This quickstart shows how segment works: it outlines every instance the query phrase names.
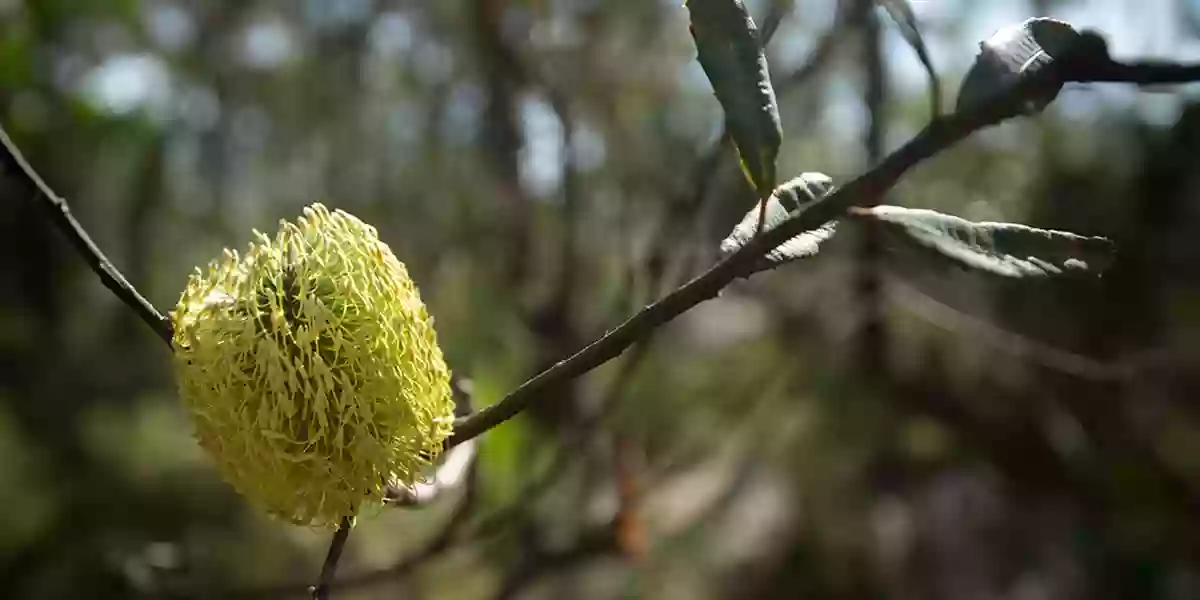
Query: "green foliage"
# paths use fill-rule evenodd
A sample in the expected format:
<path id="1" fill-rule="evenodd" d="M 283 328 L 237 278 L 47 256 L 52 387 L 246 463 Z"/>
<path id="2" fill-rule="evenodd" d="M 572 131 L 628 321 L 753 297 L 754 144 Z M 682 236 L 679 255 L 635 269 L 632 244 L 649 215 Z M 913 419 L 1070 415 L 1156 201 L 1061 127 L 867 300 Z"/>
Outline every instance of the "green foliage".
<path id="1" fill-rule="evenodd" d="M 45 475 L 44 457 L 38 448 L 25 439 L 4 403 L 9 399 L 0 395 L 0 507 L 5 508 L 0 513 L 0 559 L 6 558 L 20 550 L 22 546 L 32 543 L 50 526 L 60 506 L 53 483 Z"/>
<path id="2" fill-rule="evenodd" d="M 19 23 L 0 28 L 0 83 L 9 87 L 13 87 L 29 85 L 32 79 L 31 57 L 29 56 L 30 34 L 27 27 Z"/>
<path id="3" fill-rule="evenodd" d="M 529 459 L 527 452 L 536 435 L 524 421 L 515 420 L 493 430 L 481 441 L 482 447 L 478 460 L 484 476 L 484 494 L 490 504 L 501 506 L 519 501 L 523 474 L 528 473 Z"/>
<path id="4" fill-rule="evenodd" d="M 761 200 L 768 198 L 775 186 L 777 157 L 782 138 L 781 122 L 766 57 L 761 46 L 757 27 L 741 0 L 688 0 L 687 4 L 691 17 L 690 29 L 695 42 L 698 59 L 709 79 L 724 111 L 729 135 L 736 146 L 744 173 Z"/>
<path id="5" fill-rule="evenodd" d="M 883 206 L 869 209 L 854 209 L 855 216 L 876 220 L 903 234 L 902 238 L 934 250 L 966 267 L 1008 277 L 1043 277 L 1103 270 L 1111 260 L 1112 244 L 1106 239 L 1004 223 L 976 223 L 928 210 Z M 756 27 L 740 1 L 690 0 L 692 31 L 700 61 L 722 105 L 747 176 L 762 196 L 764 186 L 774 180 L 774 160 L 780 138 L 778 113 Z M 1068 24 L 1050 19 L 1031 19 L 1020 25 L 1003 29 L 981 45 L 981 53 L 959 92 L 959 110 L 973 108 L 1077 47 L 1080 35 Z M 758 234 L 760 217 L 763 230 L 770 230 L 791 219 L 804 204 L 820 199 L 832 189 L 832 180 L 820 173 L 806 173 L 773 190 L 761 206 L 749 211 L 720 246 L 725 255 L 739 250 Z M 816 229 L 797 235 L 768 253 L 757 265 L 757 271 L 817 254 L 820 245 L 836 233 L 836 222 L 831 221 Z M 915 17 L 906 0 L 879 0 L 896 22 L 925 67 L 933 85 L 935 119 L 937 115 L 937 74 L 930 60 Z M 1057 88 L 1025 102 L 1020 110 L 1036 113 L 1057 96 Z M 770 164 L 770 178 L 764 180 L 762 168 Z"/>
<path id="6" fill-rule="evenodd" d="M 480 445 L 476 460 L 480 473 L 481 497 L 485 505 L 491 507 L 504 507 L 521 501 L 522 488 L 528 481 L 543 476 L 547 465 L 552 461 L 553 445 L 539 435 L 539 430 L 527 420 L 515 419 L 495 428 L 479 440 Z M 519 382 L 518 378 L 499 373 L 495 364 L 472 371 L 473 400 L 477 408 L 491 404 Z"/>
<path id="7" fill-rule="evenodd" d="M 332 597 L 618 597 L 615 582 L 636 579 L 641 596 L 865 598 L 995 596 L 1026 588 L 1050 597 L 1191 598 L 1198 428 L 1194 409 L 1200 288 L 1188 268 L 1198 228 L 1191 206 L 1200 110 L 1186 110 L 1177 127 L 1154 127 L 1102 102 L 1103 127 L 1084 127 L 1068 113 L 1007 126 L 1004 137 L 973 136 L 905 175 L 890 196 L 922 201 L 941 212 L 1043 223 L 1122 239 L 1120 257 L 1081 255 L 1091 275 L 1115 258 L 1121 265 L 1084 286 L 1000 285 L 980 277 L 889 275 L 873 303 L 854 290 L 888 266 L 826 244 L 836 232 L 862 224 L 843 215 L 770 251 L 761 269 L 822 253 L 816 269 L 780 269 L 690 311 L 608 366 L 550 390 L 520 416 L 481 437 L 477 486 L 443 492 L 428 509 L 364 515 L 349 542 L 338 576 L 373 581 L 336 586 Z M 689 39 L 678 1 L 374 3 L 74 3 L 55 0 L 0 7 L 0 113 L 28 156 L 132 281 L 161 307 L 176 300 L 186 271 L 252 226 L 266 227 L 315 199 L 332 198 L 373 222 L 422 283 L 455 373 L 473 380 L 476 407 L 487 406 L 710 264 L 712 242 L 732 229 L 721 250 L 735 252 L 757 233 L 758 211 L 720 201 L 744 196 L 742 177 L 697 160 L 715 120 L 710 87 L 734 91 L 741 116 L 727 124 L 752 187 L 768 190 L 766 228 L 777 228 L 833 190 L 833 180 L 862 169 L 855 93 L 864 70 L 845 49 L 854 24 L 837 22 L 835 62 L 812 67 L 820 84 L 782 88 L 803 65 L 776 60 L 780 112 L 812 120 L 790 132 L 791 148 L 767 162 L 775 115 L 759 47 L 736 67 L 734 46 L 710 45 L 700 60 L 731 68 L 699 89 L 680 75 L 706 34 L 752 32 L 744 10 Z M 16 184 L 2 186 L 12 218 L 0 221 L 0 271 L 12 274 L 0 300 L 0 588 L 12 598 L 301 597 L 325 558 L 329 536 L 260 519 L 219 477 L 182 424 L 163 349 L 95 281 Z M 874 226 L 925 252 L 977 270 L 1079 267 L 1060 247 L 1071 235 L 1002 224 L 1003 234 L 947 216 Z M 171 119 L 115 112 L 78 94 L 80 81 L 122 52 L 154 55 L 170 69 Z M 909 56 L 886 56 L 878 134 L 888 141 L 927 125 L 927 99 L 893 66 Z M 577 545 L 611 520 L 646 527 L 652 556 L 633 567 L 618 550 Z M 962 47 L 953 16 L 918 31 L 907 2 L 888 2 L 902 34 L 940 49 Z M 867 316 L 879 316 L 887 359 L 878 370 L 863 369 L 857 357 Z M 802 10 L 778 29 L 781 59 L 819 31 Z M 296 52 L 279 67 L 247 67 L 241 53 L 264 43 Z M 184 15 L 194 37 L 176 46 L 159 41 L 173 15 Z M 541 171 L 562 179 L 532 192 L 524 176 Z M 634 482 L 633 512 L 621 497 L 625 480 Z M 1076 362 L 1098 367 L 1061 370 L 1063 350 Z M 989 82 L 994 92 L 1017 80 L 1009 73 Z M 532 111 L 527 100 L 554 96 L 555 102 Z M 690 1 L 694 17 L 716 2 Z M 786 1 L 746 3 L 774 11 Z"/>
<path id="8" fill-rule="evenodd" d="M 1006 277 L 1047 277 L 1071 274 L 1099 274 L 1111 263 L 1113 251 L 1113 242 L 1101 237 L 1090 237 L 1062 231 L 1045 230 L 1014 223 L 975 222 L 925 209 L 913 209 L 895 206 L 879 206 L 852 211 L 855 216 L 879 222 L 902 239 L 933 250 L 967 267 Z"/>

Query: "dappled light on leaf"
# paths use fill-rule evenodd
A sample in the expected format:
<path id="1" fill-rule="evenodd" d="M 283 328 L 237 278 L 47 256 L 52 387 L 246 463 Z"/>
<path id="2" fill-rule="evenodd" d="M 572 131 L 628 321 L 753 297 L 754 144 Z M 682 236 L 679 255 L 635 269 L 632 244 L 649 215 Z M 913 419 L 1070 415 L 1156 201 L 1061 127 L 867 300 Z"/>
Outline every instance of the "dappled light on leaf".
<path id="1" fill-rule="evenodd" d="M 1012 88 L 1021 80 L 1046 68 L 1056 60 L 1063 58 L 1075 45 L 1082 36 L 1070 24 L 1049 18 L 1033 18 L 1022 23 L 1001 28 L 990 38 L 980 44 L 980 51 L 960 88 L 957 104 L 958 112 L 979 107 L 990 99 Z M 1033 97 L 1025 98 L 1017 105 L 1011 108 L 1011 116 L 1022 114 L 1037 114 L 1056 98 L 1062 86 L 1061 82 L 1049 89 L 1041 90 Z"/>
<path id="2" fill-rule="evenodd" d="M 777 187 L 767 202 L 764 231 L 769 231 L 790 219 L 801 207 L 826 195 L 833 189 L 833 181 L 822 173 L 805 173 Z M 830 221 L 819 228 L 799 234 L 774 249 L 764 257 L 763 266 L 779 264 L 816 255 L 820 245 L 835 233 L 836 224 Z M 742 220 L 721 244 L 721 251 L 726 254 L 735 252 L 744 246 L 755 236 L 758 227 L 759 211 L 757 207 L 746 213 Z"/>
<path id="3" fill-rule="evenodd" d="M 1014 223 L 975 222 L 925 209 L 913 209 L 894 206 L 852 209 L 853 216 L 880 222 L 902 239 L 933 250 L 965 267 L 1007 277 L 1048 277 L 1075 274 L 1098 274 L 1108 267 L 1114 250 L 1112 242 L 1105 238 L 1084 236 L 1064 231 L 1045 230 Z"/>

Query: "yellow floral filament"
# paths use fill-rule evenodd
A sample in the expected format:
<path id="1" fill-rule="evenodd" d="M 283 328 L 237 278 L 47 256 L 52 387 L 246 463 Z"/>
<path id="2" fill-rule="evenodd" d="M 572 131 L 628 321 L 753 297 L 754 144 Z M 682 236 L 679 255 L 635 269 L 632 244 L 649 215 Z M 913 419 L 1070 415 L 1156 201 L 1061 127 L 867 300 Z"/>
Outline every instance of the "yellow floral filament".
<path id="1" fill-rule="evenodd" d="M 423 467 L 439 454 L 443 440 L 451 433 L 454 407 L 448 373 L 430 317 L 409 274 L 371 227 L 349 214 L 313 204 L 296 223 L 282 221 L 274 240 L 258 231 L 244 255 L 228 250 L 203 273 L 197 268 L 173 313 L 175 370 L 181 397 L 191 414 L 197 440 L 236 490 L 272 515 L 299 524 L 333 528 L 344 517 L 354 517 L 365 503 L 381 503 L 387 484 L 410 485 L 420 478 Z"/>

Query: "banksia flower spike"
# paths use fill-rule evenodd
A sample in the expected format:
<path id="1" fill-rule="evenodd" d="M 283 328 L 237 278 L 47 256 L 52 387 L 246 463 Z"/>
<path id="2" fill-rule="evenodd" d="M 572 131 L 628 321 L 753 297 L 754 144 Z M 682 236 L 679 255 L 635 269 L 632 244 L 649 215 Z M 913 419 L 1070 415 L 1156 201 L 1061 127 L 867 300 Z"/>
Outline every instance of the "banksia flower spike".
<path id="1" fill-rule="evenodd" d="M 375 229 L 349 214 L 314 204 L 294 223 L 283 221 L 274 239 L 258 232 L 244 255 L 228 250 L 203 273 L 197 268 L 172 315 L 175 372 L 181 397 L 191 415 L 197 440 L 236 490 L 272 515 L 299 524 L 334 528 L 343 517 L 354 517 L 365 503 L 381 503 L 387 485 L 410 485 L 419 479 L 423 468 L 439 454 L 443 440 L 451 433 L 454 406 L 449 376 L 429 315 L 405 267 L 378 238 Z"/>

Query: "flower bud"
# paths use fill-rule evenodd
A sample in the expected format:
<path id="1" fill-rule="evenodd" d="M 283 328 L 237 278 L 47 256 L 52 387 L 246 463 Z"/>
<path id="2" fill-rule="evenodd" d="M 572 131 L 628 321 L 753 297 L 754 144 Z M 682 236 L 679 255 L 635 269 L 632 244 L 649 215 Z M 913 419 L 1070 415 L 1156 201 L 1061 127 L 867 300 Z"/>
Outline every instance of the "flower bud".
<path id="1" fill-rule="evenodd" d="M 282 221 L 274 239 L 258 232 L 244 254 L 228 250 L 203 273 L 196 269 L 171 316 L 174 328 L 174 369 L 180 393 L 193 421 L 195 437 L 228 482 L 241 494 L 273 516 L 299 524 L 333 527 L 344 517 L 354 517 L 365 503 L 381 503 L 387 485 L 410 485 L 419 480 L 423 468 L 439 454 L 444 439 L 451 433 L 454 406 L 449 375 L 430 317 L 405 267 L 378 238 L 375 229 L 349 214 L 314 204 L 294 223 Z"/>

